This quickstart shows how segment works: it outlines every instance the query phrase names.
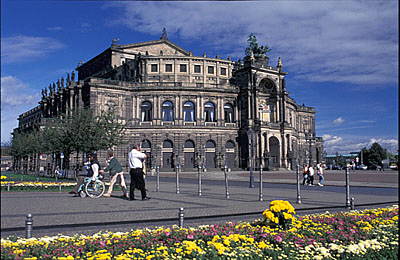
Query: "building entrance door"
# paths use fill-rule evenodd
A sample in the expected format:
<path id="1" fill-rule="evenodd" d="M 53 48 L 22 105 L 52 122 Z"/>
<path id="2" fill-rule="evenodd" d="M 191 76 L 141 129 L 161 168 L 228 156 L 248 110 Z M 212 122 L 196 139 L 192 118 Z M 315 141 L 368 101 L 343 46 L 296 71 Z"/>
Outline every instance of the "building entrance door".
<path id="1" fill-rule="evenodd" d="M 275 137 L 273 136 L 269 138 L 269 149 L 271 158 L 270 165 L 273 168 L 279 168 L 280 166 L 280 145 L 279 140 Z"/>
<path id="2" fill-rule="evenodd" d="M 173 168 L 175 167 L 173 149 L 173 145 L 172 141 L 168 140 L 166 140 L 163 142 L 162 155 L 162 168 L 169 169 Z"/>
<path id="3" fill-rule="evenodd" d="M 184 168 L 191 169 L 193 169 L 195 166 L 195 153 L 194 148 L 195 150 L 195 145 L 193 141 L 191 140 L 187 140 L 184 145 Z"/>
<path id="4" fill-rule="evenodd" d="M 228 141 L 226 144 L 225 149 L 226 147 L 225 159 L 225 163 L 228 168 L 235 168 L 235 143 L 232 141 Z"/>
<path id="5" fill-rule="evenodd" d="M 210 140 L 208 141 L 207 142 L 205 148 L 205 167 L 208 168 L 216 168 L 216 159 L 215 148 L 216 146 L 214 141 Z"/>

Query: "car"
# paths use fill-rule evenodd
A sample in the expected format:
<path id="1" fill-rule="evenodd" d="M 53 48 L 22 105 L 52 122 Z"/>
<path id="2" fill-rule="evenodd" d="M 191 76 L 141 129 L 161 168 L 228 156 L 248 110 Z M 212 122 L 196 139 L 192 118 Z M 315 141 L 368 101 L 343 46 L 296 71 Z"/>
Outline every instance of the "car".
<path id="1" fill-rule="evenodd" d="M 390 169 L 394 170 L 398 170 L 398 165 L 395 163 L 391 163 L 389 166 Z"/>
<path id="2" fill-rule="evenodd" d="M 356 169 L 361 170 L 367 170 L 368 168 L 366 165 L 362 164 L 357 166 L 356 165 Z"/>

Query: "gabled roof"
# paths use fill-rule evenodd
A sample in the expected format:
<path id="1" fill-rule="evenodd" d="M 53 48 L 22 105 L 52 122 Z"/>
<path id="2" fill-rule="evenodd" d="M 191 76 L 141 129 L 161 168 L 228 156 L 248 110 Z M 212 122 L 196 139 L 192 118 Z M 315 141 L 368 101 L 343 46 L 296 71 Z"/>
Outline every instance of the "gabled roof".
<path id="1" fill-rule="evenodd" d="M 173 43 L 168 40 L 164 39 L 160 39 L 160 40 L 149 41 L 145 42 L 122 45 L 113 44 L 112 48 L 119 49 L 124 50 L 122 49 L 127 49 L 131 48 L 147 46 L 161 44 L 163 43 L 166 44 L 182 53 L 187 56 L 190 56 L 190 53 L 177 45 Z"/>

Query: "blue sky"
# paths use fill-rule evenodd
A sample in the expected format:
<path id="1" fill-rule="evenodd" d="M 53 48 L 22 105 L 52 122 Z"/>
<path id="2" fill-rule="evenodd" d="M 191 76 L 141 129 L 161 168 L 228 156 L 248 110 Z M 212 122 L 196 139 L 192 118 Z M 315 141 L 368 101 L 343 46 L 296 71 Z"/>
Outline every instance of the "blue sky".
<path id="1" fill-rule="evenodd" d="M 287 87 L 290 94 L 300 104 L 315 107 L 317 111 L 317 136 L 324 136 L 327 153 L 356 151 L 376 141 L 395 153 L 398 147 L 398 1 L 277 1 L 237 2 L 196 2 L 76 1 L 33 1 L 1 0 L 1 142 L 9 141 L 11 130 L 17 126 L 17 116 L 36 105 L 40 98 L 40 90 L 73 70 L 79 62 L 88 60 L 110 46 L 112 38 L 120 38 L 119 44 L 125 44 L 158 39 L 163 27 L 167 28 L 169 39 L 186 50 L 192 51 L 197 56 L 206 52 L 208 56 L 220 55 L 223 59 L 231 55 L 234 59 L 243 58 L 248 34 L 254 32 L 261 44 L 266 44 L 271 48 L 270 63 L 275 66 L 278 56 L 282 58 L 284 70 L 288 72 Z"/>

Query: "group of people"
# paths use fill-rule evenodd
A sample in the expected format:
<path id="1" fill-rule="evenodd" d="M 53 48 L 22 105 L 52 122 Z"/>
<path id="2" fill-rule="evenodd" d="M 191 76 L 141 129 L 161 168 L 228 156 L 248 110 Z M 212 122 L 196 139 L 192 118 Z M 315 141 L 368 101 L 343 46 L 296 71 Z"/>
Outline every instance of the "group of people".
<path id="1" fill-rule="evenodd" d="M 118 179 L 121 186 L 124 198 L 131 201 L 136 200 L 134 194 L 135 189 L 139 189 L 141 192 L 141 200 L 148 200 L 151 198 L 147 196 L 145 185 L 143 167 L 144 169 L 144 161 L 148 155 L 140 151 L 141 149 L 139 145 L 134 145 L 132 150 L 128 154 L 128 163 L 129 165 L 131 182 L 129 192 L 123 174 L 123 169 L 120 163 L 114 156 L 114 151 L 108 151 L 108 158 L 107 162 L 108 164 L 106 168 L 102 169 L 97 159 L 97 155 L 93 153 L 88 156 L 89 161 L 86 171 L 81 171 L 77 177 L 77 184 L 69 194 L 78 194 L 79 187 L 83 184 L 86 177 L 92 178 L 92 180 L 96 180 L 99 176 L 105 172 L 109 172 L 111 178 L 110 185 L 107 192 L 102 196 L 107 197 L 111 197 L 114 185 L 117 183 Z"/>
<path id="2" fill-rule="evenodd" d="M 304 165 L 303 172 L 303 185 L 312 186 L 314 186 L 314 178 L 315 172 L 319 178 L 318 184 L 316 185 L 320 186 L 324 186 L 325 179 L 324 176 L 324 167 L 326 167 L 322 164 L 318 163 L 316 166 L 312 165 Z"/>

